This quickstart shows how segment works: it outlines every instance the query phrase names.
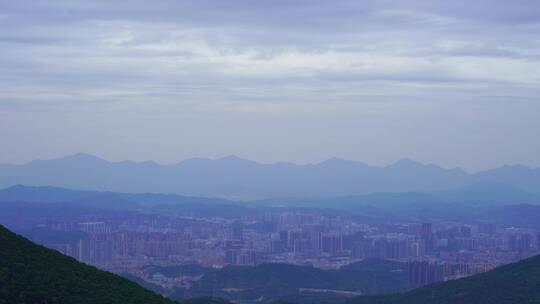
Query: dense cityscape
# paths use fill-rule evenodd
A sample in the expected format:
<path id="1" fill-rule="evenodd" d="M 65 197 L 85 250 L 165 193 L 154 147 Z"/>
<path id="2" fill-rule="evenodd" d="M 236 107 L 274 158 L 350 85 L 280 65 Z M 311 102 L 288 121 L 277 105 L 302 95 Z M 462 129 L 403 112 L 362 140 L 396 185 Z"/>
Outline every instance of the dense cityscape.
<path id="1" fill-rule="evenodd" d="M 127 273 L 167 289 L 188 288 L 201 275 L 173 277 L 165 276 L 158 272 L 148 271 L 148 266 L 158 266 L 162 267 L 197 264 L 203 267 L 220 268 L 229 265 L 253 266 L 266 263 L 283 263 L 327 269 L 337 269 L 345 265 L 370 258 L 394 260 L 407 264 L 407 276 L 410 284 L 416 286 L 463 277 L 490 270 L 500 265 L 523 259 L 540 251 L 540 231 L 525 228 L 501 227 L 491 222 L 471 224 L 453 222 L 363 223 L 345 215 L 326 214 L 320 210 L 282 211 L 278 208 L 272 211 L 262 211 L 237 219 L 213 217 L 169 216 L 150 214 L 116 213 L 112 216 L 97 221 L 65 222 L 50 221 L 37 225 L 37 229 L 26 230 L 34 233 L 40 229 L 75 235 L 65 240 L 47 241 L 45 245 L 86 263 L 118 273 Z"/>

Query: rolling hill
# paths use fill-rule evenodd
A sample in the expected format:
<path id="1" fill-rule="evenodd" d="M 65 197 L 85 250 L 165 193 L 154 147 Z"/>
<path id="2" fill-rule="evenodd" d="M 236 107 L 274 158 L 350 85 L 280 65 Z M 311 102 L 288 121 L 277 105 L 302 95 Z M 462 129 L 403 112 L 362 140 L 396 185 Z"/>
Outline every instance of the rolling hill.
<path id="1" fill-rule="evenodd" d="M 195 197 L 172 194 L 146 193 L 127 193 L 74 190 L 48 186 L 28 186 L 18 185 L 0 190 L 0 222 L 13 228 L 21 222 L 35 223 L 44 218 L 76 218 L 92 212 L 113 212 L 117 211 L 128 212 L 146 211 L 164 214 L 188 214 L 192 216 L 211 216 L 231 218 L 252 214 L 269 209 L 298 208 L 321 208 L 328 212 L 345 212 L 352 216 L 362 217 L 362 220 L 374 222 L 387 219 L 416 221 L 425 220 L 494 221 L 504 226 L 539 228 L 540 224 L 536 219 L 540 205 L 540 197 L 528 196 L 519 190 L 494 184 L 490 185 L 482 184 L 452 191 L 436 192 L 373 193 L 365 195 L 353 196 L 311 198 L 284 198 L 242 202 L 213 198 Z M 491 187 L 499 189 L 491 194 L 487 189 Z M 507 199 L 498 200 L 499 196 Z M 515 203 L 510 197 L 516 198 Z"/>
<path id="2" fill-rule="evenodd" d="M 285 300 L 306 303 L 315 303 L 323 301 L 339 302 L 358 294 L 374 294 L 404 291 L 412 287 L 408 284 L 405 264 L 386 260 L 369 259 L 333 270 L 327 270 L 311 267 L 277 263 L 263 264 L 256 266 L 228 266 L 218 270 L 208 271 L 188 290 L 179 289 L 170 297 L 182 301 L 186 298 L 212 295 L 236 301 L 247 303 L 256 302 L 269 303 L 280 300 Z"/>
<path id="3" fill-rule="evenodd" d="M 457 280 L 434 284 L 405 293 L 385 296 L 360 297 L 350 300 L 345 304 L 452 304 L 456 303 L 463 304 L 535 304 L 540 303 L 540 255 L 518 262 L 500 267 L 488 272 Z"/>
<path id="4" fill-rule="evenodd" d="M 39 203 L 52 203 L 71 202 L 80 204 L 85 203 L 94 205 L 108 200 L 110 201 L 123 202 L 125 206 L 133 209 L 151 205 L 186 204 L 230 204 L 234 202 L 228 200 L 212 198 L 185 196 L 173 194 L 147 193 L 126 193 L 102 191 L 76 190 L 58 187 L 46 186 L 35 186 L 16 185 L 0 190 L 0 202 L 21 201 Z"/>

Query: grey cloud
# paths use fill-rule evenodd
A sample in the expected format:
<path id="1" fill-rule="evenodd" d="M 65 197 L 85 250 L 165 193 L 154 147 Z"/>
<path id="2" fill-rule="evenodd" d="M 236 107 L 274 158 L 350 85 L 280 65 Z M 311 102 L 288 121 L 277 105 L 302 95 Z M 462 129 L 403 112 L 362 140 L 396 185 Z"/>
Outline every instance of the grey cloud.
<path id="1" fill-rule="evenodd" d="M 176 150 L 180 158 L 209 153 L 216 156 L 248 151 L 248 158 L 286 157 L 274 146 L 289 147 L 298 152 L 291 159 L 312 158 L 340 155 L 353 159 L 369 158 L 374 162 L 400 158 L 415 152 L 394 144 L 410 137 L 425 145 L 430 135 L 438 145 L 450 148 L 436 137 L 450 132 L 444 124 L 431 121 L 432 130 L 426 133 L 422 120 L 429 115 L 438 115 L 438 107 L 445 107 L 440 122 L 457 116 L 472 129 L 478 123 L 478 133 L 468 134 L 459 146 L 463 154 L 454 161 L 450 151 L 439 157 L 452 165 L 471 165 L 466 152 L 471 144 L 478 158 L 483 148 L 477 143 L 491 137 L 496 144 L 492 162 L 512 160 L 510 149 L 499 147 L 503 141 L 490 118 L 508 110 L 527 115 L 536 110 L 540 91 L 540 7 L 536 0 L 524 1 L 483 0 L 476 1 L 304 0 L 239 0 L 87 1 L 18 0 L 0 4 L 0 114 L 11 117 L 10 123 L 18 126 L 19 136 L 29 136 L 41 127 L 62 133 L 63 125 L 75 132 L 92 133 L 95 146 L 106 146 L 118 138 L 108 133 L 99 144 L 99 134 L 119 125 L 128 137 L 137 137 L 137 123 L 141 116 L 151 125 L 163 126 L 160 115 L 168 115 L 166 129 L 148 127 L 159 137 L 171 141 L 163 144 L 171 150 L 166 157 L 172 159 Z M 529 130 L 540 125 L 527 121 L 527 131 L 518 132 L 521 121 L 515 115 L 507 122 L 515 147 L 535 141 Z M 78 152 L 91 145 L 77 142 L 76 136 L 64 134 L 71 141 L 63 146 L 44 143 L 47 153 Z M 395 121 L 393 126 L 415 134 L 409 135 L 400 130 L 390 131 L 375 118 L 356 123 L 355 118 L 371 115 Z M 175 139 L 175 130 L 203 130 L 204 138 L 220 137 L 219 144 L 207 144 L 184 131 Z M 539 164 L 537 144 L 528 153 L 516 152 L 521 161 Z M 375 146 L 382 135 L 389 139 L 380 144 L 390 152 L 370 152 L 362 146 Z M 4 158 L 17 158 L 21 151 L 29 148 L 21 143 Z M 130 151 L 139 151 L 141 159 L 150 149 L 137 142 Z M 504 103 L 479 111 L 471 110 L 476 104 Z M 417 152 L 418 160 L 437 161 L 426 153 Z M 65 117 L 68 112 L 81 121 L 77 123 Z M 325 135 L 332 137 L 322 145 L 317 142 Z M 43 119 L 29 119 L 39 113 L 47 113 Z M 92 119 L 104 121 L 103 126 L 92 124 Z M 182 142 L 195 143 L 197 148 L 186 147 Z M 3 131 L 0 138 L 14 138 Z M 243 142 L 245 137 L 252 143 L 252 147 Z M 236 130 L 243 136 L 232 136 Z"/>

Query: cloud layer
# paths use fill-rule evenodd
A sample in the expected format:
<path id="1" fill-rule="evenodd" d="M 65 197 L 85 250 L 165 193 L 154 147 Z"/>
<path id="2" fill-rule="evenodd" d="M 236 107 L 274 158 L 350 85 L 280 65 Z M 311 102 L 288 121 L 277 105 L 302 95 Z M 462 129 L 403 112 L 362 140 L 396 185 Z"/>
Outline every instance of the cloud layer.
<path id="1" fill-rule="evenodd" d="M 0 160 L 15 161 L 65 154 L 82 150 L 114 158 L 156 158 L 166 162 L 196 155 L 217 156 L 232 153 L 260 160 L 312 161 L 334 155 L 380 163 L 390 162 L 404 156 L 446 164 L 477 168 L 508 162 L 521 162 L 540 165 L 540 143 L 535 137 L 540 125 L 535 119 L 540 113 L 540 5 L 535 1 L 480 0 L 476 1 L 360 1 L 286 0 L 236 1 L 201 0 L 185 1 L 21 1 L 6 2 L 0 6 L 0 123 L 0 140 L 14 144 L 10 150 L 0 152 Z"/>

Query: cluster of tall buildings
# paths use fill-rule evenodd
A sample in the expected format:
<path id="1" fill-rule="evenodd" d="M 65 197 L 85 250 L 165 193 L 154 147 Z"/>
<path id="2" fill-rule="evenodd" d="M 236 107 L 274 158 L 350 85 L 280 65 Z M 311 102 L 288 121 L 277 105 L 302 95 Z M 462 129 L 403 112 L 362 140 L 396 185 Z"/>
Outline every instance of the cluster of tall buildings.
<path id="1" fill-rule="evenodd" d="M 188 220 L 171 216 L 158 219 L 151 215 L 140 218 L 107 219 L 72 223 L 52 223 L 49 228 L 60 230 L 77 230 L 85 235 L 78 240 L 64 243 L 50 243 L 46 245 L 85 262 L 112 270 L 140 267 L 146 265 L 176 265 L 186 263 L 197 263 L 204 266 L 219 267 L 226 265 L 254 265 L 271 262 L 287 263 L 325 268 L 335 268 L 367 258 L 389 259 L 407 263 L 408 277 L 412 285 L 422 285 L 447 279 L 465 276 L 491 269 L 497 265 L 521 259 L 540 251 L 540 232 L 528 229 L 498 227 L 495 223 L 458 223 L 454 222 L 420 223 L 363 223 L 353 218 L 326 214 L 320 211 L 272 211 L 237 219 L 219 218 L 201 218 Z"/>

